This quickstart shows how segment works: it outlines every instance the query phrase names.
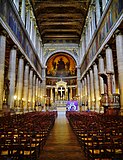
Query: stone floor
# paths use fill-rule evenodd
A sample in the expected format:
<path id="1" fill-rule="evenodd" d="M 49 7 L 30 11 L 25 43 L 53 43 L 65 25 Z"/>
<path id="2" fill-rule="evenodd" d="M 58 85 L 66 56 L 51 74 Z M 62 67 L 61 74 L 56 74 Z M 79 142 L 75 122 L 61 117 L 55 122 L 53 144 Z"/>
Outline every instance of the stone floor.
<path id="1" fill-rule="evenodd" d="M 58 116 L 56 120 L 55 124 L 50 134 L 42 152 L 41 151 L 40 160 L 74 160 L 86 160 L 86 159 L 83 152 L 80 147 L 78 142 L 77 141 L 76 137 L 73 132 L 69 124 L 65 115 L 65 112 L 58 112 Z"/>

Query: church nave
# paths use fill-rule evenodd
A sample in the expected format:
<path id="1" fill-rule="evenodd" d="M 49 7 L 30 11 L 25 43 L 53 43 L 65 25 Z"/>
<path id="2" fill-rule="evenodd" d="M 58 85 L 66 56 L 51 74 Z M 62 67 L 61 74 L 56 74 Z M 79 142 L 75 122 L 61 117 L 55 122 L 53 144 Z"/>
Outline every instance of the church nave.
<path id="1" fill-rule="evenodd" d="M 81 148 L 74 133 L 71 128 L 65 114 L 67 112 L 59 111 L 58 114 L 58 116 L 55 122 L 53 129 L 52 129 L 50 134 L 43 149 L 40 154 L 40 160 L 75 160 L 75 159 L 80 160 L 86 160 L 84 153 Z"/>

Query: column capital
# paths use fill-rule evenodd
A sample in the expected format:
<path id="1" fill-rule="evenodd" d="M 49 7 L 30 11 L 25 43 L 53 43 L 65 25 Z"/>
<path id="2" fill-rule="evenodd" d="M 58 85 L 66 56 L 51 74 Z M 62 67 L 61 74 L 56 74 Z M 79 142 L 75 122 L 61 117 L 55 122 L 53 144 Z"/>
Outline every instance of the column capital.
<path id="1" fill-rule="evenodd" d="M 17 50 L 18 50 L 18 46 L 14 44 L 12 47 L 12 49 Z"/>
<path id="2" fill-rule="evenodd" d="M 2 35 L 6 37 L 10 35 L 6 32 L 7 31 L 3 29 L 0 33 L 0 35 Z"/>
<path id="3" fill-rule="evenodd" d="M 28 62 L 27 61 L 25 65 L 27 66 L 30 66 L 30 63 Z"/>
<path id="4" fill-rule="evenodd" d="M 90 66 L 89 71 L 92 71 L 92 68 Z"/>
<path id="5" fill-rule="evenodd" d="M 102 56 L 100 53 L 97 58 L 99 59 L 103 57 Z"/>
<path id="6" fill-rule="evenodd" d="M 24 55 L 22 55 L 18 58 L 20 59 L 24 59 L 25 58 Z"/>
<path id="7" fill-rule="evenodd" d="M 105 49 L 111 49 L 111 48 L 107 43 L 105 46 Z"/>
<path id="8" fill-rule="evenodd" d="M 123 35 L 121 31 L 122 30 L 117 29 L 114 33 L 115 36 L 119 35 Z"/>
<path id="9" fill-rule="evenodd" d="M 93 64 L 93 66 L 97 65 L 96 62 L 93 62 L 92 66 Z"/>
<path id="10" fill-rule="evenodd" d="M 32 68 L 30 68 L 30 71 L 34 71 L 34 69 Z"/>

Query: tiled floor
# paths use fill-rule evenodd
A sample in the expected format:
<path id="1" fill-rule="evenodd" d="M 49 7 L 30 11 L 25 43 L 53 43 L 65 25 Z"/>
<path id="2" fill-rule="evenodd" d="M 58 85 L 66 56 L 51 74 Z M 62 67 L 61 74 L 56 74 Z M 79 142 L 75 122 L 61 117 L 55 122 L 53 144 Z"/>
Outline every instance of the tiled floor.
<path id="1" fill-rule="evenodd" d="M 81 148 L 78 143 L 76 137 L 73 132 L 69 124 L 65 115 L 65 112 L 58 112 L 58 116 L 56 120 L 55 124 L 45 145 L 43 151 L 42 151 L 40 156 L 40 160 L 86 160 L 86 159 L 83 152 L 82 152 Z"/>

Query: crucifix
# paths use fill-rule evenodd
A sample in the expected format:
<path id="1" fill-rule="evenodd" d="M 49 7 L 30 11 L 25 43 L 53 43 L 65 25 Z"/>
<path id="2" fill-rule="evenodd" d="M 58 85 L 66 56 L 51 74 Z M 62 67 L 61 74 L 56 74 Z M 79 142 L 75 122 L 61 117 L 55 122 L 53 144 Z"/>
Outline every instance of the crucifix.
<path id="1" fill-rule="evenodd" d="M 61 96 L 62 98 L 63 92 L 64 91 L 66 90 L 62 87 L 59 87 L 61 88 L 57 90 L 60 91 Z"/>

